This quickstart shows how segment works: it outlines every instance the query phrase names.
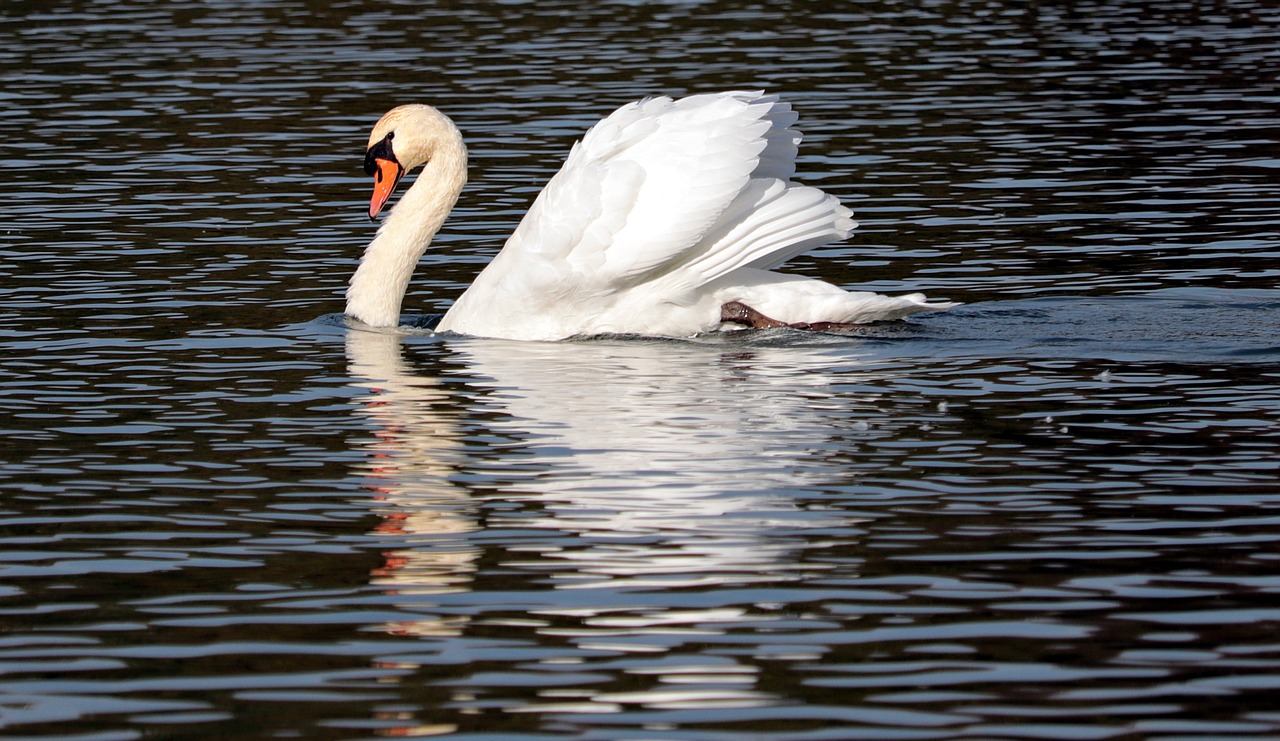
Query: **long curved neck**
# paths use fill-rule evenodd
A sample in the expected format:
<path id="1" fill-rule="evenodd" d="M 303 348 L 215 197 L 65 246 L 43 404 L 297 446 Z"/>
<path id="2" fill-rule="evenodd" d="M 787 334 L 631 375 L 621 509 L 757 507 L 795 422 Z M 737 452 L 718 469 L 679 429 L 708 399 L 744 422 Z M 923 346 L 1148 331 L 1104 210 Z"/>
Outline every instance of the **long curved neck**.
<path id="1" fill-rule="evenodd" d="M 391 211 L 367 248 L 347 290 L 346 314 L 372 326 L 398 327 L 401 304 L 416 265 L 456 202 L 466 181 L 466 150 L 460 138 L 441 143 L 414 183 Z"/>

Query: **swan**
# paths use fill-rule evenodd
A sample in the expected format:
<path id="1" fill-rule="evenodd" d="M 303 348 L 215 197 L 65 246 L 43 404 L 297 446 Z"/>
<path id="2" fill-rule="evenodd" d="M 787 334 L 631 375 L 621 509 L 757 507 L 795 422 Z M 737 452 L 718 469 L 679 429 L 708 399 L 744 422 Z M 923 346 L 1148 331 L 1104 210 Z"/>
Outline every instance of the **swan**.
<path id="1" fill-rule="evenodd" d="M 563 166 L 540 193 L 508 241 L 440 320 L 437 331 L 506 339 L 555 340 L 584 335 L 615 334 L 680 337 L 727 329 L 778 327 L 823 330 L 952 308 L 953 302 L 929 302 L 921 293 L 893 297 L 845 290 L 817 279 L 774 272 L 773 268 L 810 249 L 846 238 L 856 226 L 851 211 L 823 191 L 792 181 L 800 135 L 793 126 L 798 117 L 786 102 L 760 91 L 733 91 L 680 98 L 654 97 L 629 103 L 596 124 L 573 146 Z M 423 172 L 390 211 L 364 253 L 347 289 L 346 315 L 374 327 L 397 327 L 403 297 L 417 262 L 443 224 L 466 182 L 467 151 L 458 129 L 448 117 L 429 105 L 413 104 L 393 108 L 375 124 L 366 147 L 365 171 L 376 178 L 368 215 L 375 220 L 405 174 L 420 166 Z"/>

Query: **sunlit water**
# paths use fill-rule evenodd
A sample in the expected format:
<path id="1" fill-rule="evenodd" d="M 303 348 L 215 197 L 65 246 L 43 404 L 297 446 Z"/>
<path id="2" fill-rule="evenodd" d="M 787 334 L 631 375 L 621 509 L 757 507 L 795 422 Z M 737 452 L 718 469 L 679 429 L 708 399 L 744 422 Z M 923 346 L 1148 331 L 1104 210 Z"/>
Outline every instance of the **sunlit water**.
<path id="1" fill-rule="evenodd" d="M 1 13 L 0 431 L 0 727 L 9 735 L 71 739 L 427 736 L 624 739 L 1236 738 L 1280 736 L 1280 289 L 1280 13 L 1262 1 L 1134 3 L 895 3 L 768 5 L 669 3 L 8 3 Z M 803 115 L 802 178 L 841 196 L 863 224 L 852 241 L 797 260 L 793 269 L 852 287 L 959 299 L 962 308 L 838 337 L 776 331 L 678 341 L 614 338 L 562 343 L 521 343 L 349 328 L 339 316 L 345 282 L 374 227 L 364 217 L 370 184 L 360 168 L 367 127 L 392 104 L 429 100 L 455 116 L 472 146 L 471 184 L 405 300 L 415 324 L 443 310 L 499 246 L 576 136 L 611 108 L 641 95 L 757 86 L 783 93 Z"/>

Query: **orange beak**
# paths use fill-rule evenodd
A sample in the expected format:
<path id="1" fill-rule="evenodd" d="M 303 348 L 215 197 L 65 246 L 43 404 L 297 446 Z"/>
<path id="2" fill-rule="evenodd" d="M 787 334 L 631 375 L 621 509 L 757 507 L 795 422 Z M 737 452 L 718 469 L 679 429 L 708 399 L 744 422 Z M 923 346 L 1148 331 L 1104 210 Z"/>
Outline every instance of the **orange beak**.
<path id="1" fill-rule="evenodd" d="M 393 159 L 379 158 L 375 159 L 376 166 L 374 187 L 369 212 L 370 219 L 376 218 L 394 191 L 404 172 L 400 164 Z"/>

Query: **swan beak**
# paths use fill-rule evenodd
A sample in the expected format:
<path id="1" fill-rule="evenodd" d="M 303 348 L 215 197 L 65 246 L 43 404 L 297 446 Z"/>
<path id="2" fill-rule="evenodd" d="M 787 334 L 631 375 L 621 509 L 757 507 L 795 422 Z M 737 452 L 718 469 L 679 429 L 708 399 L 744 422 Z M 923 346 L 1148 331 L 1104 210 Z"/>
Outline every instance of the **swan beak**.
<path id="1" fill-rule="evenodd" d="M 404 172 L 400 164 L 393 159 L 379 157 L 374 160 L 376 164 L 374 187 L 369 212 L 370 220 L 375 219 L 392 194 Z"/>

